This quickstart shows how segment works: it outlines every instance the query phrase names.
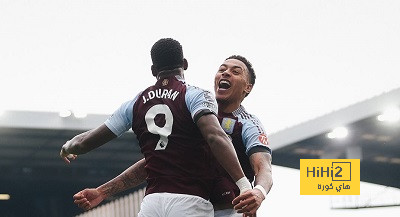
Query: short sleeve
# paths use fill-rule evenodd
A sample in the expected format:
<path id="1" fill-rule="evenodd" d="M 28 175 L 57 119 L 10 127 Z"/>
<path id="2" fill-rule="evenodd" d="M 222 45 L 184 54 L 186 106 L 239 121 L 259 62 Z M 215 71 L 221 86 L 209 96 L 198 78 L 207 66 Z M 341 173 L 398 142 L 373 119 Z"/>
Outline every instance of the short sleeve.
<path id="1" fill-rule="evenodd" d="M 124 132 L 128 131 L 132 126 L 133 116 L 133 107 L 137 99 L 140 94 L 139 94 L 132 100 L 128 101 L 124 103 L 106 120 L 104 124 L 117 136 L 121 136 Z"/>
<path id="2" fill-rule="evenodd" d="M 243 121 L 242 135 L 243 141 L 246 147 L 246 154 L 249 156 L 254 153 L 263 151 L 268 152 L 271 154 L 271 150 L 269 145 L 267 136 L 265 132 L 264 128 L 259 120 L 253 114 L 252 117 Z"/>
<path id="3" fill-rule="evenodd" d="M 200 117 L 195 117 L 200 114 L 211 113 L 212 113 L 216 115 L 218 112 L 218 108 L 217 103 L 214 96 L 208 91 L 192 86 L 187 86 L 187 89 L 185 97 L 185 101 L 188 109 L 192 116 L 193 120 L 196 120 Z"/>

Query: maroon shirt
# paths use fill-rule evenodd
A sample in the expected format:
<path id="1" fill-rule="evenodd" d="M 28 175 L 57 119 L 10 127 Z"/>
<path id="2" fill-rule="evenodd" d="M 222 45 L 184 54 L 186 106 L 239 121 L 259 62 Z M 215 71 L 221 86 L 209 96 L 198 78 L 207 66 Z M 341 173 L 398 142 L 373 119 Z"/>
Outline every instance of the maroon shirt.
<path id="1" fill-rule="evenodd" d="M 144 154 L 146 162 L 145 168 L 148 175 L 146 194 L 164 192 L 194 195 L 209 199 L 212 181 L 212 177 L 210 177 L 211 161 L 211 152 L 200 132 L 194 120 L 197 120 L 196 114 L 201 114 L 201 111 L 211 112 L 215 113 L 217 108 L 215 100 L 208 92 L 192 86 L 186 85 L 183 80 L 179 80 L 174 76 L 158 80 L 155 85 L 148 88 L 139 95 L 133 107 L 133 111 L 132 128 L 136 135 L 143 154 Z"/>
<path id="2" fill-rule="evenodd" d="M 267 139 L 264 139 L 266 134 L 262 125 L 258 118 L 250 114 L 241 106 L 238 109 L 231 113 L 218 112 L 218 118 L 222 127 L 231 139 L 243 171 L 250 182 L 253 182 L 255 175 L 249 159 L 250 155 L 257 152 L 267 152 L 271 154 L 271 150 L 269 147 Z M 224 169 L 218 163 L 215 158 L 215 173 L 217 177 L 215 180 L 211 200 L 212 204 L 231 204 L 232 200 L 239 195 L 240 192 L 235 183 Z"/>

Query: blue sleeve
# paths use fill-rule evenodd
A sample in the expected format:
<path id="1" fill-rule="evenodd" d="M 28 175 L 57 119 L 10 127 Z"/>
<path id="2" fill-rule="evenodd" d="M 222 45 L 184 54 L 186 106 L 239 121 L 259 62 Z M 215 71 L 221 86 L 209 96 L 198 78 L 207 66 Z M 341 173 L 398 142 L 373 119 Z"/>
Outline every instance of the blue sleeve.
<path id="1" fill-rule="evenodd" d="M 132 126 L 133 116 L 133 106 L 135 103 L 137 99 L 140 94 L 139 94 L 132 100 L 128 101 L 124 103 L 106 120 L 104 124 L 117 136 L 121 136 L 124 132 L 128 131 Z"/>
<path id="2" fill-rule="evenodd" d="M 243 127 L 242 130 L 242 138 L 246 148 L 246 153 L 249 157 L 252 153 L 260 151 L 258 150 L 269 152 L 271 155 L 271 150 L 268 143 L 268 139 L 266 134 L 264 128 L 259 120 L 253 114 L 252 117 L 248 119 L 242 120 Z"/>
<path id="3" fill-rule="evenodd" d="M 214 96 L 208 91 L 192 86 L 187 86 L 187 89 L 185 97 L 185 101 L 188 109 L 191 114 L 193 120 L 197 120 L 195 116 L 201 112 L 202 111 L 208 111 L 214 113 L 215 115 L 218 114 L 218 108 L 217 103 Z"/>

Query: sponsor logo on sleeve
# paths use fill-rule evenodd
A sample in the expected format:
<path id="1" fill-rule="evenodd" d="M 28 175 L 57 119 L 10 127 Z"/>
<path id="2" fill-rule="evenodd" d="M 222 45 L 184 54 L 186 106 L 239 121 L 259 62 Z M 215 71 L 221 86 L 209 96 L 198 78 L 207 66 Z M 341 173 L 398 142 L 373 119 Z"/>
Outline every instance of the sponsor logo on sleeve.
<path id="1" fill-rule="evenodd" d="M 206 100 L 206 101 L 214 103 L 215 102 L 214 98 L 209 91 L 204 91 L 204 97 Z"/>
<path id="2" fill-rule="evenodd" d="M 210 109 L 215 112 L 216 108 L 217 109 L 215 105 L 215 104 L 207 102 L 203 102 L 202 105 L 205 107 Z"/>
<path id="3" fill-rule="evenodd" d="M 262 144 L 267 145 L 268 145 L 268 139 L 266 135 L 264 134 L 260 134 L 258 137 L 258 139 Z"/>
<path id="4" fill-rule="evenodd" d="M 205 101 L 203 101 L 202 105 L 206 107 L 211 109 L 211 110 L 215 111 L 217 108 L 215 101 L 215 99 L 211 94 L 209 91 L 204 91 L 203 94 Z"/>

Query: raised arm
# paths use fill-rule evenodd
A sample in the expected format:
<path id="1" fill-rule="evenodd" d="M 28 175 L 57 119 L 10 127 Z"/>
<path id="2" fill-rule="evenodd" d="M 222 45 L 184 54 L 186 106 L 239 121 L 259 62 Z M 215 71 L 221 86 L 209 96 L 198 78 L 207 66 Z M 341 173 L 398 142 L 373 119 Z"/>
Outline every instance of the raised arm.
<path id="1" fill-rule="evenodd" d="M 70 163 L 69 159 L 75 159 L 76 155 L 87 153 L 91 150 L 96 148 L 123 134 L 131 128 L 133 112 L 133 106 L 139 96 L 137 95 L 134 99 L 126 102 L 121 105 L 105 122 L 105 123 L 94 129 L 83 133 L 76 136 L 72 139 L 66 142 L 62 147 L 60 153 L 61 158 L 68 163 Z"/>
<path id="2" fill-rule="evenodd" d="M 60 157 L 69 164 L 70 160 L 68 159 L 74 159 L 76 155 L 84 154 L 104 144 L 117 137 L 104 123 L 102 125 L 92 130 L 83 133 L 76 136 L 70 140 L 65 143 L 62 147 L 60 153 Z"/>
<path id="3" fill-rule="evenodd" d="M 119 175 L 113 179 L 102 185 L 96 188 L 85 189 L 77 193 L 73 196 L 74 202 L 79 207 L 85 210 L 91 209 L 95 207 L 99 204 L 105 199 L 111 196 L 121 192 L 137 186 L 145 181 L 147 174 L 144 167 L 145 165 L 145 158 L 140 160 L 131 166 Z"/>
<path id="4" fill-rule="evenodd" d="M 209 145 L 213 154 L 218 161 L 221 165 L 228 173 L 236 183 L 239 188 L 241 193 L 251 189 L 251 185 L 245 176 L 239 162 L 234 148 L 229 138 L 226 134 L 222 129 L 217 118 L 214 114 L 208 114 L 200 117 L 196 123 L 206 141 Z"/>

